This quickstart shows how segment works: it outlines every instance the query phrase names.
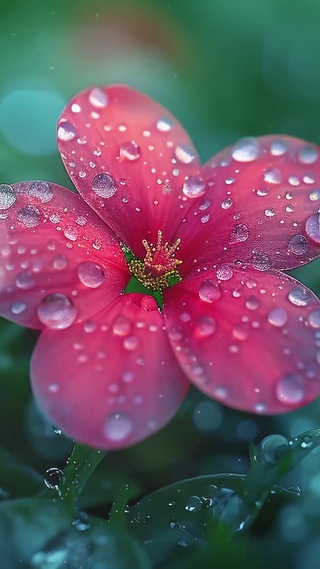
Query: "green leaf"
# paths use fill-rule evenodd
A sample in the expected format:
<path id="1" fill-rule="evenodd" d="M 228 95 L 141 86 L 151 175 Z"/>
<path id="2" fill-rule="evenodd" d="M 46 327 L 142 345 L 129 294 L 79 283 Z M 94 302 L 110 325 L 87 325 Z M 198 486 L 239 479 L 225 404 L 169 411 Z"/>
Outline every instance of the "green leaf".
<path id="1" fill-rule="evenodd" d="M 0 471 L 0 487 L 8 494 L 10 498 L 17 498 L 35 495 L 44 488 L 43 479 L 37 472 L 30 467 L 17 463 L 11 455 L 4 448 L 0 447 L 0 462 L 1 466 Z"/>

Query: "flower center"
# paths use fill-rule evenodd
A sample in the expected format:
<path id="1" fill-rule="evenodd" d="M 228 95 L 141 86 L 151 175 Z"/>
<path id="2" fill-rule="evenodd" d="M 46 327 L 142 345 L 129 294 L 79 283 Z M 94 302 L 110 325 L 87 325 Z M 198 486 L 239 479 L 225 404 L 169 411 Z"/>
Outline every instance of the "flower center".
<path id="1" fill-rule="evenodd" d="M 127 260 L 129 270 L 132 274 L 145 288 L 160 292 L 169 287 L 183 280 L 176 267 L 183 262 L 175 258 L 175 254 L 179 247 L 182 239 L 177 239 L 173 245 L 169 245 L 168 241 L 164 242 L 162 230 L 158 230 L 157 239 L 156 244 L 150 243 L 145 239 L 142 241 L 146 254 L 143 260 L 136 258 L 129 248 L 125 246 L 122 248 Z"/>

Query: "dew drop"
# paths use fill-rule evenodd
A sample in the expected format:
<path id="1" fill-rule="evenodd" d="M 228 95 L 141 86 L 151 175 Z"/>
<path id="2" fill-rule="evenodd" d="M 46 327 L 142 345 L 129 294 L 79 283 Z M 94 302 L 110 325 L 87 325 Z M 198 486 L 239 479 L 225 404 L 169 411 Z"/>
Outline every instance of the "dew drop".
<path id="1" fill-rule="evenodd" d="M 68 297 L 59 293 L 53 293 L 44 298 L 38 307 L 37 314 L 40 321 L 45 325 L 53 329 L 65 329 L 72 325 L 77 315 L 77 311 Z"/>
<path id="2" fill-rule="evenodd" d="M 233 204 L 233 200 L 231 198 L 227 198 L 221 202 L 221 205 L 222 209 L 229 209 Z"/>
<path id="3" fill-rule="evenodd" d="M 14 190 L 11 185 L 4 184 L 0 184 L 0 210 L 5 210 L 10 208 L 16 201 L 16 195 Z"/>
<path id="4" fill-rule="evenodd" d="M 243 341 L 247 339 L 249 335 L 250 331 L 250 326 L 249 328 L 248 324 L 242 323 L 244 324 L 238 324 L 233 330 L 233 337 L 238 340 Z"/>
<path id="5" fill-rule="evenodd" d="M 262 253 L 254 253 L 252 257 L 252 264 L 254 268 L 261 271 L 265 271 L 270 269 L 271 265 L 270 259 L 269 258 L 266 254 Z"/>
<path id="6" fill-rule="evenodd" d="M 315 162 L 318 158 L 318 153 L 316 149 L 312 146 L 310 145 L 305 145 L 298 153 L 298 159 L 301 163 L 306 164 L 311 164 Z"/>
<path id="7" fill-rule="evenodd" d="M 131 323 L 130 321 L 127 317 L 119 315 L 115 320 L 113 324 L 113 333 L 118 336 L 125 336 L 129 334 L 131 329 Z"/>
<path id="8" fill-rule="evenodd" d="M 53 265 L 54 269 L 59 270 L 64 270 L 68 265 L 68 260 L 66 256 L 61 254 L 56 256 L 53 261 Z"/>
<path id="9" fill-rule="evenodd" d="M 230 244 L 232 244 L 246 241 L 248 239 L 249 235 L 249 230 L 246 224 L 238 224 L 234 226 L 231 236 L 230 240 Z"/>
<path id="10" fill-rule="evenodd" d="M 95 87 L 90 91 L 89 96 L 89 100 L 90 104 L 96 108 L 100 108 L 98 109 L 105 108 L 108 104 L 108 97 L 106 91 L 101 88 L 97 87 Z"/>
<path id="11" fill-rule="evenodd" d="M 277 139 L 272 141 L 270 149 L 272 155 L 274 156 L 278 156 L 282 155 L 288 151 L 289 146 L 288 142 L 282 139 Z"/>
<path id="12" fill-rule="evenodd" d="M 44 181 L 34 181 L 30 186 L 28 190 L 28 195 L 35 198 L 39 200 L 43 203 L 46 203 L 50 201 L 53 197 L 53 193 L 48 183 Z"/>
<path id="13" fill-rule="evenodd" d="M 134 161 L 141 157 L 141 150 L 137 143 L 133 141 L 129 141 L 131 142 L 127 142 L 120 145 L 120 159 L 123 160 Z"/>
<path id="14" fill-rule="evenodd" d="M 276 184 L 280 184 L 282 180 L 282 178 L 280 170 L 276 168 L 272 169 L 270 169 L 265 172 L 264 175 L 264 181 L 266 181 L 268 183 Z"/>
<path id="15" fill-rule="evenodd" d="M 315 310 L 317 311 L 312 311 L 308 316 L 308 322 L 311 327 L 318 329 L 320 328 L 320 310 Z"/>
<path id="16" fill-rule="evenodd" d="M 263 197 L 267 196 L 269 192 L 269 189 L 267 188 L 262 188 L 258 189 L 256 193 L 257 193 L 258 196 Z"/>
<path id="17" fill-rule="evenodd" d="M 212 317 L 208 316 L 204 316 L 199 319 L 199 320 L 195 328 L 195 336 L 199 338 L 205 338 L 209 337 L 213 335 L 216 329 L 216 325 L 215 321 Z"/>
<path id="18" fill-rule="evenodd" d="M 320 243 L 320 214 L 316 213 L 311 216 L 307 219 L 306 226 L 306 232 L 308 236 L 311 239 L 317 243 Z"/>
<path id="19" fill-rule="evenodd" d="M 47 470 L 46 471 L 44 479 L 44 483 L 48 489 L 57 489 L 63 480 L 64 479 L 64 475 L 63 471 L 58 468 L 51 468 Z"/>
<path id="20" fill-rule="evenodd" d="M 248 310 L 255 310 L 260 307 L 260 303 L 257 297 L 253 296 L 250 296 L 246 301 L 245 305 Z"/>
<path id="21" fill-rule="evenodd" d="M 180 342 L 182 339 L 183 341 L 184 335 L 182 329 L 178 327 L 172 327 L 168 329 L 168 335 L 169 337 L 172 342 Z"/>
<path id="22" fill-rule="evenodd" d="M 86 261 L 79 264 L 77 268 L 77 274 L 79 279 L 82 284 L 90 288 L 96 288 L 100 286 L 104 282 L 105 276 L 102 267 L 98 264 L 90 261 Z"/>
<path id="23" fill-rule="evenodd" d="M 288 244 L 288 251 L 296 255 L 300 255 L 305 254 L 308 248 L 308 244 L 307 240 L 304 235 L 294 235 L 290 240 Z"/>
<path id="24" fill-rule="evenodd" d="M 129 351 L 133 351 L 137 348 L 139 344 L 139 340 L 137 336 L 136 336 L 130 335 L 132 336 L 127 336 L 124 340 L 123 345 L 125 349 Z"/>
<path id="25" fill-rule="evenodd" d="M 219 285 L 217 285 L 212 281 L 209 279 L 202 282 L 199 289 L 199 294 L 200 300 L 207 303 L 211 303 L 220 299 L 221 295 L 221 291 Z"/>
<path id="26" fill-rule="evenodd" d="M 77 228 L 76 227 L 71 225 L 67 225 L 63 230 L 64 236 L 71 241 L 76 241 L 78 237 L 79 232 Z"/>
<path id="27" fill-rule="evenodd" d="M 194 176 L 192 176 L 188 178 L 183 185 L 182 190 L 182 191 L 186 197 L 191 198 L 197 198 L 201 196 L 205 193 L 206 187 L 206 185 L 201 178 Z"/>
<path id="28" fill-rule="evenodd" d="M 110 416 L 106 421 L 103 430 L 105 437 L 111 441 L 118 442 L 122 441 L 128 437 L 132 433 L 133 427 L 132 420 L 126 415 L 121 413 L 117 413 Z"/>
<path id="29" fill-rule="evenodd" d="M 305 393 L 304 384 L 304 380 L 302 376 L 293 374 L 288 374 L 283 377 L 278 383 L 276 387 L 276 393 L 279 400 L 285 404 L 295 404 L 300 402 L 303 400 Z"/>
<path id="30" fill-rule="evenodd" d="M 250 162 L 256 160 L 260 154 L 260 150 L 258 141 L 254 138 L 250 137 L 246 137 L 238 141 L 233 147 L 232 156 L 236 161 L 241 162 Z"/>
<path id="31" fill-rule="evenodd" d="M 15 301 L 11 306 L 11 312 L 16 315 L 18 315 L 24 312 L 27 306 L 24 302 L 20 301 Z"/>
<path id="32" fill-rule="evenodd" d="M 312 201 L 318 201 L 320 198 L 320 192 L 319 190 L 316 190 L 312 191 L 309 195 L 309 199 Z"/>
<path id="33" fill-rule="evenodd" d="M 195 158 L 195 154 L 193 148 L 189 146 L 185 145 L 181 144 L 183 145 L 177 145 L 174 152 L 176 159 L 185 164 L 188 164 L 192 162 Z"/>
<path id="34" fill-rule="evenodd" d="M 33 276 L 30 272 L 26 271 L 23 271 L 17 275 L 16 282 L 16 286 L 21 289 L 27 289 L 31 288 L 35 285 L 35 281 Z"/>
<path id="35" fill-rule="evenodd" d="M 270 207 L 270 208 L 265 209 L 264 214 L 268 217 L 274 217 L 275 213 L 274 208 Z"/>
<path id="36" fill-rule="evenodd" d="M 160 117 L 156 124 L 156 128 L 161 132 L 169 132 L 173 127 L 173 122 L 171 118 L 167 117 Z"/>
<path id="37" fill-rule="evenodd" d="M 232 278 L 233 274 L 233 270 L 231 266 L 227 264 L 223 264 L 217 269 L 216 273 L 219 280 L 226 281 Z"/>
<path id="38" fill-rule="evenodd" d="M 295 287 L 289 292 L 288 297 L 289 301 L 293 304 L 297 306 L 306 306 L 309 302 L 311 300 L 312 296 L 309 290 L 303 287 Z"/>
<path id="39" fill-rule="evenodd" d="M 92 188 L 95 193 L 99 196 L 105 198 L 111 198 L 115 194 L 117 190 L 117 186 L 115 180 L 110 174 L 106 173 L 100 173 L 93 178 L 92 184 Z"/>
<path id="40" fill-rule="evenodd" d="M 58 130 L 57 135 L 60 141 L 70 141 L 74 139 L 77 135 L 77 130 L 76 128 L 71 122 L 67 121 L 61 121 L 58 127 Z"/>
<path id="41" fill-rule="evenodd" d="M 276 307 L 272 309 L 271 309 L 269 313 L 268 314 L 268 322 L 272 325 L 276 327 L 282 327 L 287 321 L 288 316 L 287 315 L 286 311 L 281 307 Z"/>
<path id="42" fill-rule="evenodd" d="M 41 215 L 40 216 L 40 212 L 35 206 L 29 205 L 22 207 L 17 216 L 17 220 L 27 227 L 30 228 L 36 227 L 39 224 Z"/>

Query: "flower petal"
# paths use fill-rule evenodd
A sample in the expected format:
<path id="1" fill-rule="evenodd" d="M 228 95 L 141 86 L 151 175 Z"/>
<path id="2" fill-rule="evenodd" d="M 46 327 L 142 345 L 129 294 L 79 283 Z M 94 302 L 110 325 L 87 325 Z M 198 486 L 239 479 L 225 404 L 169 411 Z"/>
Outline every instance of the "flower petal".
<path id="1" fill-rule="evenodd" d="M 320 254 L 320 216 L 318 212 L 320 201 L 320 150 L 317 146 L 292 137 L 276 135 L 257 138 L 246 138 L 215 156 L 203 167 L 202 176 L 208 184 L 206 193 L 188 211 L 185 222 L 179 229 L 178 233 L 186 248 L 190 246 L 199 263 L 206 262 L 210 259 L 220 263 L 239 261 L 252 265 L 259 270 L 267 270 L 271 268 L 290 269 L 309 262 Z M 184 265 L 183 272 L 189 271 L 189 266 Z"/>
<path id="2" fill-rule="evenodd" d="M 84 91 L 73 98 L 63 112 L 58 123 L 58 145 L 66 168 L 73 182 L 84 199 L 138 256 L 146 254 L 142 244 L 143 238 L 156 243 L 158 229 L 163 229 L 165 239 L 170 241 L 179 222 L 190 204 L 181 190 L 187 176 L 196 174 L 198 167 L 198 158 L 189 138 L 183 129 L 167 110 L 147 96 L 125 86 L 95 87 Z"/>
<path id="3" fill-rule="evenodd" d="M 83 443 L 99 448 L 119 448 L 129 446 L 151 435 L 169 421 L 185 397 L 189 383 L 176 360 L 163 327 L 163 317 L 158 310 L 152 297 L 136 294 L 123 296 L 107 309 L 88 321 L 61 332 L 46 330 L 41 334 L 33 356 L 31 371 L 34 392 L 44 413 L 68 435 Z"/>
<path id="4" fill-rule="evenodd" d="M 320 302 L 312 292 L 296 280 L 278 272 L 263 273 L 251 270 L 233 272 L 227 280 L 219 282 L 215 273 L 205 273 L 165 291 L 166 328 L 178 360 L 191 381 L 203 392 L 231 407 L 257 413 L 283 413 L 304 405 L 315 399 L 320 392 Z"/>
<path id="5" fill-rule="evenodd" d="M 99 311 L 120 294 L 130 278 L 122 252 L 112 232 L 78 195 L 58 185 L 41 181 L 15 183 L 11 186 L 4 184 L 0 185 L 0 314 L 22 325 L 37 328 L 48 326 L 55 328 L 64 328 Z"/>

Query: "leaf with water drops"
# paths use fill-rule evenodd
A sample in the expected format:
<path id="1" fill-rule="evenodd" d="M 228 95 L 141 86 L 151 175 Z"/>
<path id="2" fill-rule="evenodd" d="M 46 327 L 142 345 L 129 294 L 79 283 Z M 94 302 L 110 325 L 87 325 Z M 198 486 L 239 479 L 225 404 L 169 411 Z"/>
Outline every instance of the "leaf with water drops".
<path id="1" fill-rule="evenodd" d="M 265 258 L 260 270 L 265 270 L 269 268 L 288 269 L 297 267 L 319 256 L 320 230 L 319 218 L 320 180 L 319 172 L 320 150 L 316 145 L 292 137 L 276 135 L 242 139 L 232 147 L 227 148 L 208 161 L 201 170 L 202 180 L 208 185 L 202 200 L 207 203 L 206 211 L 207 219 L 203 226 L 199 203 L 194 203 L 187 213 L 184 224 L 180 227 L 179 236 L 200 263 L 205 263 L 212 259 L 222 262 L 233 262 L 239 260 L 246 264 L 257 265 L 257 256 Z M 200 247 L 204 239 L 207 247 Z"/>
<path id="2" fill-rule="evenodd" d="M 175 355 L 189 378 L 201 391 L 223 403 L 239 409 L 257 413 L 285 413 L 312 401 L 320 392 L 319 372 L 320 360 L 319 342 L 320 336 L 320 302 L 313 293 L 294 279 L 278 272 L 263 272 L 251 269 L 239 270 L 226 265 L 215 268 L 204 267 L 198 276 L 186 280 L 163 292 L 166 327 Z"/>
<path id="3" fill-rule="evenodd" d="M 177 224 L 181 221 L 191 202 L 187 197 L 196 198 L 205 191 L 205 183 L 195 175 L 199 167 L 198 157 L 188 136 L 173 116 L 160 105 L 143 94 L 124 86 L 103 86 L 85 90 L 71 100 L 61 115 L 58 124 L 58 144 L 65 167 L 79 192 L 86 201 L 139 257 L 144 256 L 142 240 L 148 238 L 155 243 L 158 228 L 166 229 L 166 239 L 172 240 Z"/>

